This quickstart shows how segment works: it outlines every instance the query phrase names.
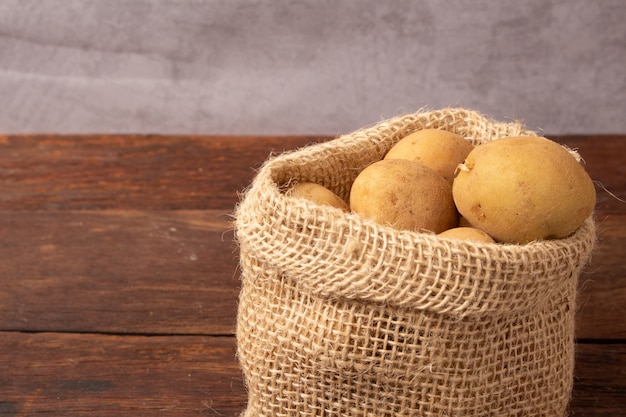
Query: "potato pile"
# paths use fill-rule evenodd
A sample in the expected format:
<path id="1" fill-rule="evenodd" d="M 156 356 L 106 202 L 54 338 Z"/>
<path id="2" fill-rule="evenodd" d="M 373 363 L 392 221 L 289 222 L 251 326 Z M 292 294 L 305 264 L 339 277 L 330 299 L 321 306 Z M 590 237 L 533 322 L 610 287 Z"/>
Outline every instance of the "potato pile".
<path id="1" fill-rule="evenodd" d="M 427 231 L 444 238 L 461 239 L 478 242 L 522 244 L 537 240 L 564 238 L 574 232 L 594 210 L 596 199 L 594 182 L 574 154 L 555 142 L 542 137 L 523 136 L 502 138 L 475 146 L 460 135 L 443 130 L 425 129 L 415 132 L 398 141 L 382 159 L 366 167 L 352 183 L 348 204 L 327 188 L 314 183 L 299 183 L 287 192 L 291 195 L 301 197 L 320 204 L 328 204 L 346 211 L 351 211 L 374 221 L 400 230 Z"/>

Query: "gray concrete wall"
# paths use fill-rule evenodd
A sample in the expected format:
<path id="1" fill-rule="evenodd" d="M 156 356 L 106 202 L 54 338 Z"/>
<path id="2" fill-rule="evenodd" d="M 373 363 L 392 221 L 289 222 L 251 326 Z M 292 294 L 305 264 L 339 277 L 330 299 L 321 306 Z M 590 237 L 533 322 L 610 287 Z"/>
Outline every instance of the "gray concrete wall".
<path id="1" fill-rule="evenodd" d="M 289 0 L 0 0 L 0 132 L 263 134 L 341 134 L 394 115 L 418 110 L 423 107 L 466 106 L 498 119 L 520 118 L 529 127 L 550 134 L 581 133 L 626 133 L 626 0 L 422 0 L 362 1 Z"/>

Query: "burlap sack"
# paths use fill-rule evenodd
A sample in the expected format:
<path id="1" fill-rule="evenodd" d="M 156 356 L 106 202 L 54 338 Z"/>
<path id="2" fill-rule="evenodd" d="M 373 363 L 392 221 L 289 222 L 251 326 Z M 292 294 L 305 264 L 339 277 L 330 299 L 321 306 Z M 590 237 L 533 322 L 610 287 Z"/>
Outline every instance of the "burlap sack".
<path id="1" fill-rule="evenodd" d="M 592 217 L 568 239 L 538 242 L 525 245 L 481 244 L 439 239 L 433 234 L 397 231 L 332 208 L 313 205 L 281 193 L 281 187 L 296 181 L 312 181 L 325 185 L 347 200 L 352 181 L 363 168 L 381 158 L 397 140 L 415 130 L 432 127 L 454 131 L 476 144 L 506 136 L 535 133 L 524 130 L 519 123 L 494 123 L 477 113 L 462 109 L 445 109 L 397 117 L 322 144 L 313 145 L 272 158 L 264 164 L 236 210 L 236 234 L 239 245 L 242 280 L 237 327 L 238 356 L 250 397 L 243 417 L 272 416 L 565 416 L 573 383 L 574 349 L 574 316 L 578 276 L 596 241 Z"/>

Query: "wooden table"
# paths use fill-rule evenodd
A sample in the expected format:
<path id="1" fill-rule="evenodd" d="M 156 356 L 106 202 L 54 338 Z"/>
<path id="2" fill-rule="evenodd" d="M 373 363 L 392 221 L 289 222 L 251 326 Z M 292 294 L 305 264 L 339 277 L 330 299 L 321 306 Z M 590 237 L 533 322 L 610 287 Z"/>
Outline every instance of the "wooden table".
<path id="1" fill-rule="evenodd" d="M 246 394 L 235 354 L 235 321 L 239 282 L 231 215 L 240 191 L 250 183 L 256 170 L 269 154 L 328 139 L 323 137 L 122 136 L 37 136 L 0 136 L 0 415 L 129 416 L 236 416 L 245 408 Z M 592 261 L 581 277 L 577 329 L 577 362 L 571 416 L 619 416 L 626 408 L 626 204 L 609 194 L 626 200 L 626 136 L 569 136 L 552 138 L 579 150 L 592 177 L 598 181 L 597 217 L 600 239 Z"/>

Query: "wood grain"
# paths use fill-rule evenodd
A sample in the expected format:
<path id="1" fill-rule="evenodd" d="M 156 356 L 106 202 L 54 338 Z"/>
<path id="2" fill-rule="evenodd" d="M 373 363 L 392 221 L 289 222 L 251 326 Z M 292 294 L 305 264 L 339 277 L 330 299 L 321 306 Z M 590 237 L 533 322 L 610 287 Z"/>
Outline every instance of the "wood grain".
<path id="1" fill-rule="evenodd" d="M 165 334 L 233 334 L 239 285 L 237 273 L 237 252 L 228 211 L 155 211 L 104 210 L 100 211 L 64 211 L 0 212 L 0 221 L 5 227 L 0 227 L 0 273 L 4 287 L 0 294 L 0 329 L 7 330 Z"/>
<path id="2" fill-rule="evenodd" d="M 52 135 L 0 136 L 0 415 L 15 416 L 41 415 L 105 416 L 208 415 L 237 416 L 245 405 L 246 395 L 235 353 L 235 318 L 240 284 L 231 215 L 240 193 L 248 186 L 256 170 L 272 154 L 331 138 L 327 137 L 260 137 L 101 135 L 76 136 Z M 626 147 L 625 136 L 563 136 L 554 139 L 578 150 L 597 185 L 598 245 L 580 278 L 576 333 L 578 340 L 575 385 L 571 416 L 622 416 L 626 387 L 626 265 L 624 261 L 626 242 L 626 176 L 623 164 Z"/>
<path id="3" fill-rule="evenodd" d="M 123 209 L 161 210 L 188 209 L 230 209 L 239 199 L 238 195 L 251 181 L 255 172 L 270 154 L 305 145 L 321 139 L 310 137 L 203 137 L 144 135 L 66 136 L 55 135 L 45 136 L 13 135 L 0 137 L 0 210 Z"/>
<path id="4" fill-rule="evenodd" d="M 584 269 L 579 279 L 578 308 L 576 336 L 581 339 L 617 339 L 626 340 L 626 282 L 626 262 L 624 262 L 626 243 L 626 214 L 612 214 L 599 221 L 597 226 L 598 232 L 598 241 L 590 262 Z"/>
<path id="5" fill-rule="evenodd" d="M 4 332 L 0 340 L 0 366 L 2 374 L 0 381 L 0 416 L 31 416 L 35 415 L 74 416 L 100 415 L 105 416 L 181 416 L 215 415 L 234 416 L 243 409 L 246 399 L 241 372 L 236 361 L 234 337 L 162 336 L 127 336 L 84 334 Z"/>
<path id="6" fill-rule="evenodd" d="M 0 329 L 8 330 L 160 334 L 234 334 L 237 299 L 239 291 L 238 256 L 229 212 L 220 210 L 133 211 L 126 210 L 104 210 L 100 211 L 72 211 L 0 212 L 0 219 L 7 227 L 0 228 L 0 255 L 4 289 L 0 294 Z M 582 339 L 603 339 L 626 338 L 626 322 L 622 319 L 626 302 L 626 265 L 621 254 L 613 249 L 626 247 L 626 215 L 610 215 L 599 226 L 599 243 L 589 264 L 580 278 L 579 309 L 577 336 Z"/>
<path id="7" fill-rule="evenodd" d="M 573 394 L 570 413 L 570 417 L 594 417 L 609 416 L 622 417 L 626 408 L 626 344 L 591 344 L 579 343 L 576 348 L 576 362 Z"/>
<path id="8" fill-rule="evenodd" d="M 5 332 L 0 340 L 0 365 L 4 376 L 0 380 L 0 416 L 61 415 L 84 416 L 96 415 L 117 416 L 140 415 L 144 417 L 170 415 L 179 417 L 203 415 L 236 417 L 244 409 L 247 398 L 240 369 L 236 361 L 235 340 L 231 337 L 165 336 L 128 336 L 82 334 Z M 578 346 L 575 384 L 570 415 L 592 417 L 620 416 L 626 405 L 626 345 L 583 344 Z"/>
<path id="9" fill-rule="evenodd" d="M 238 200 L 238 194 L 250 184 L 255 172 L 270 155 L 331 139 L 327 137 L 302 136 L 266 137 L 124 135 L 48 136 L 12 135 L 0 137 L 0 210 L 119 209 L 151 210 L 178 209 L 230 209 Z M 624 211 L 624 204 L 603 189 L 626 201 L 626 168 L 618 155 L 624 155 L 626 143 L 622 136 L 601 136 L 561 136 L 554 139 L 579 151 L 592 178 L 598 182 L 598 210 L 601 215 Z"/>

